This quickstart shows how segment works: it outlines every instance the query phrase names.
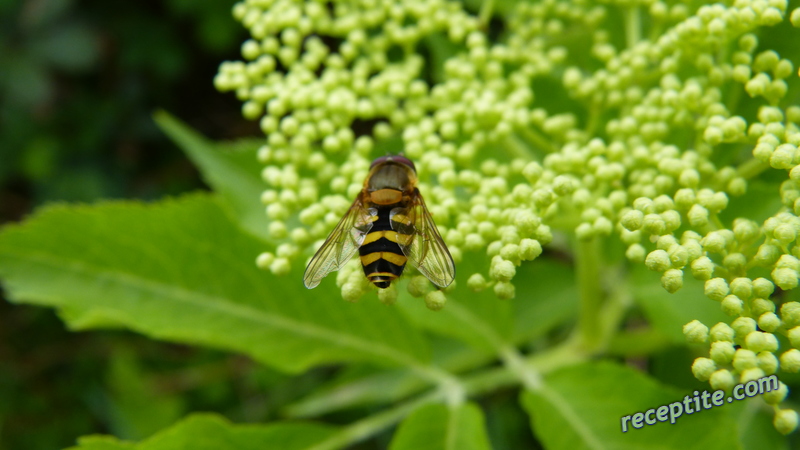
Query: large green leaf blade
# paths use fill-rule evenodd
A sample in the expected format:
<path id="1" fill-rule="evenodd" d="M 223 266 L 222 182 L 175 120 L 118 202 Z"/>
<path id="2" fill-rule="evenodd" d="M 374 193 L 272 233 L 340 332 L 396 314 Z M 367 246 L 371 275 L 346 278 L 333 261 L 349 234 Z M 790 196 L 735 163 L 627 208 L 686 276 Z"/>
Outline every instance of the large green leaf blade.
<path id="1" fill-rule="evenodd" d="M 150 205 L 117 201 L 96 206 L 58 206 L 45 209 L 23 224 L 6 227 L 0 235 L 0 276 L 12 301 L 56 307 L 72 328 L 126 327 L 157 339 L 202 345 L 236 351 L 286 371 L 300 371 L 316 364 L 356 360 L 403 366 L 420 365 L 430 357 L 426 340 L 395 309 L 386 307 L 371 295 L 358 304 L 343 302 L 337 290 L 304 289 L 299 266 L 283 279 L 256 269 L 254 260 L 262 244 L 231 222 L 216 199 L 207 195 L 195 195 Z"/>
<path id="2" fill-rule="evenodd" d="M 195 414 L 147 439 L 137 443 L 121 441 L 109 436 L 88 436 L 79 439 L 78 445 L 67 450 L 228 450 L 256 450 L 272 448 L 286 450 L 300 450 L 309 448 L 334 434 L 336 429 L 332 427 L 309 423 L 280 423 L 264 425 L 236 425 L 217 415 L 211 414 Z"/>
<path id="3" fill-rule="evenodd" d="M 723 406 L 680 416 L 673 425 L 666 421 L 636 429 L 629 424 L 627 432 L 622 433 L 621 418 L 682 400 L 688 394 L 662 385 L 633 369 L 606 362 L 584 364 L 563 369 L 549 374 L 540 390 L 523 392 L 522 403 L 530 415 L 534 433 L 548 450 L 570 449 L 668 449 L 684 448 L 727 449 L 740 448 L 737 438 L 736 425 Z"/>
<path id="4" fill-rule="evenodd" d="M 224 198 L 226 207 L 236 221 L 248 232 L 264 240 L 269 241 L 268 222 L 263 205 L 260 200 L 262 192 L 268 187 L 261 177 L 261 169 L 256 159 L 257 147 L 255 143 L 240 145 L 234 147 L 210 141 L 171 115 L 163 111 L 158 111 L 153 118 L 159 126 L 186 154 L 199 169 L 203 178 L 212 188 Z"/>
<path id="5" fill-rule="evenodd" d="M 390 450 L 487 450 L 491 448 L 485 428 L 484 418 L 481 411 L 476 405 L 469 403 L 455 407 L 439 404 L 426 405 L 416 410 L 406 418 L 397 431 L 390 446 Z"/>

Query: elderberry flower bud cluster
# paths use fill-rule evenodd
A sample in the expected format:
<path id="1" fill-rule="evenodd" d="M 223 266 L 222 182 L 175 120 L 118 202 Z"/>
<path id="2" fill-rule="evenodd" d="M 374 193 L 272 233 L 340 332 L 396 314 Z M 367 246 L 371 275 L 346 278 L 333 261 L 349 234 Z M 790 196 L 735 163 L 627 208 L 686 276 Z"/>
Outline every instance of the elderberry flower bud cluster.
<path id="1" fill-rule="evenodd" d="M 245 117 L 258 121 L 267 138 L 258 155 L 268 187 L 262 195 L 276 247 L 258 257 L 257 265 L 279 276 L 304 263 L 336 224 L 360 190 L 372 158 L 400 150 L 416 163 L 422 192 L 443 237 L 470 291 L 491 290 L 499 299 L 513 299 L 519 266 L 540 256 L 558 232 L 582 241 L 620 240 L 628 260 L 660 274 L 661 284 L 671 294 L 682 291 L 686 275 L 705 282 L 704 294 L 731 317 L 730 323 L 704 324 L 694 320 L 683 328 L 689 342 L 709 346 L 709 357 L 697 358 L 691 370 L 717 390 L 780 371 L 800 372 L 800 303 L 789 301 L 776 306 L 775 293 L 796 288 L 800 279 L 800 151 L 800 106 L 784 106 L 797 73 L 795 62 L 759 40 L 760 31 L 787 22 L 800 27 L 800 10 L 788 11 L 787 0 L 741 0 L 704 6 L 658 1 L 593 4 L 578 0 L 519 2 L 504 18 L 504 37 L 495 40 L 487 23 L 457 2 L 444 0 L 359 0 L 351 3 L 284 0 L 244 0 L 232 11 L 253 36 L 242 45 L 243 61 L 223 63 L 214 82 L 219 90 L 236 92 Z M 729 205 L 748 193 L 749 182 L 767 171 L 784 180 L 776 194 L 779 206 L 766 218 L 728 213 Z M 357 301 L 370 287 L 355 261 L 336 274 L 344 300 Z M 403 282 L 407 291 L 435 310 L 444 307 L 447 292 L 435 290 L 424 277 L 411 275 Z M 775 427 L 786 434 L 797 426 L 797 414 L 778 407 L 787 393 L 785 386 L 764 399 L 776 406 Z M 395 303 L 399 292 L 393 287 L 377 294 L 384 303 Z M 617 36 L 620 8 L 625 9 L 625 37 Z M 779 349 L 780 335 L 785 335 L 793 348 Z M 643 33 L 643 15 L 652 31 Z"/>

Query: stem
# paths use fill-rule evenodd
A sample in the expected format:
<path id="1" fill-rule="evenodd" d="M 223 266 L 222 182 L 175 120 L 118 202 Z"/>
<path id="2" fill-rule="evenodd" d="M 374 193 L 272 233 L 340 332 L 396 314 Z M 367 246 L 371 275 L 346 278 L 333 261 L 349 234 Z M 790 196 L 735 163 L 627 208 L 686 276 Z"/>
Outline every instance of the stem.
<path id="1" fill-rule="evenodd" d="M 595 352 L 602 343 L 600 341 L 602 332 L 599 319 L 602 296 L 602 289 L 600 281 L 600 247 L 598 238 L 594 237 L 587 240 L 577 240 L 576 268 L 580 299 L 579 332 L 579 341 L 582 348 L 590 353 Z"/>
<path id="2" fill-rule="evenodd" d="M 493 12 L 495 0 L 484 0 L 482 3 L 481 8 L 479 12 L 479 22 L 483 28 L 487 28 Z"/>
<path id="3" fill-rule="evenodd" d="M 547 153 L 554 153 L 559 150 L 544 136 L 539 133 L 535 130 L 529 127 L 523 127 L 515 129 L 515 131 L 520 134 L 522 138 L 534 147 L 539 149 Z"/>
<path id="4" fill-rule="evenodd" d="M 641 19 L 639 7 L 635 5 L 627 8 L 625 16 L 625 27 L 627 47 L 628 49 L 632 49 L 641 39 Z"/>
<path id="5" fill-rule="evenodd" d="M 764 171 L 771 167 L 767 164 L 754 158 L 742 164 L 738 167 L 737 171 L 738 175 L 746 179 L 750 179 L 754 178 L 759 175 Z"/>
<path id="6" fill-rule="evenodd" d="M 368 438 L 394 425 L 418 407 L 447 399 L 447 393 L 439 389 L 422 395 L 381 412 L 353 423 L 332 436 L 326 440 L 315 445 L 309 450 L 326 450 L 343 448 Z M 569 344 L 563 344 L 526 359 L 522 358 L 515 362 L 520 363 L 523 370 L 529 373 L 535 373 L 539 376 L 567 366 L 583 362 L 587 358 Z M 469 396 L 476 396 L 502 388 L 518 385 L 523 381 L 505 365 L 504 367 L 492 368 L 467 377 L 461 383 L 465 389 L 465 394 Z M 533 386 L 535 390 L 540 386 Z"/>

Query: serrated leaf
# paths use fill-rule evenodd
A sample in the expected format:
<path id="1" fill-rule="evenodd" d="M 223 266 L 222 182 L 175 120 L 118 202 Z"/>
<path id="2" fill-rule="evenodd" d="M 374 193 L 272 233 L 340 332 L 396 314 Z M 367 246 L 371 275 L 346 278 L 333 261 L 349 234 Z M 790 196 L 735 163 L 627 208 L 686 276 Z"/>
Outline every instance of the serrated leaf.
<path id="1" fill-rule="evenodd" d="M 469 403 L 452 408 L 442 404 L 433 404 L 420 407 L 412 413 L 403 421 L 395 435 L 390 446 L 390 450 L 484 450 L 491 449 L 485 428 L 484 418 L 481 410 L 475 404 Z"/>
<path id="2" fill-rule="evenodd" d="M 671 294 L 661 286 L 659 274 L 647 270 L 638 264 L 631 269 L 631 281 L 632 293 L 636 302 L 642 309 L 649 322 L 673 343 L 681 345 L 686 344 L 682 329 L 685 324 L 696 319 L 710 327 L 719 322 L 726 322 L 730 319 L 721 311 L 719 303 L 705 297 L 703 283 L 693 278 L 689 272 L 684 275 L 684 286 L 676 292 Z"/>
<path id="3" fill-rule="evenodd" d="M 204 180 L 218 193 L 224 198 L 226 206 L 236 221 L 248 232 L 270 243 L 268 232 L 268 223 L 264 206 L 260 200 L 262 192 L 268 187 L 261 178 L 261 168 L 256 158 L 257 146 L 254 142 L 244 141 L 244 145 L 233 146 L 210 141 L 171 115 L 163 111 L 158 111 L 153 118 L 159 126 L 186 154 L 199 169 Z"/>
<path id="4" fill-rule="evenodd" d="M 232 223 L 215 198 L 209 195 L 194 195 L 149 205 L 132 202 L 110 202 L 95 206 L 53 206 L 45 209 L 21 225 L 8 226 L 0 234 L 0 276 L 12 301 L 56 307 L 72 329 L 123 326 L 157 339 L 202 345 L 245 353 L 259 361 L 287 371 L 300 371 L 316 364 L 346 361 L 363 361 L 402 366 L 423 364 L 430 357 L 426 340 L 393 308 L 387 308 L 371 296 L 356 304 L 343 302 L 337 290 L 306 290 L 301 283 L 301 268 L 295 267 L 287 277 L 276 277 L 255 267 L 254 260 L 262 244 Z"/>
<path id="5" fill-rule="evenodd" d="M 570 449 L 660 449 L 695 448 L 728 450 L 740 447 L 737 438 L 736 425 L 723 406 L 679 416 L 673 426 L 667 421 L 637 429 L 629 425 L 627 432 L 622 433 L 621 418 L 682 400 L 688 394 L 659 384 L 645 375 L 633 369 L 608 362 L 600 362 L 573 366 L 549 374 L 540 390 L 523 392 L 521 401 L 530 415 L 533 432 L 548 450 Z"/>
<path id="6" fill-rule="evenodd" d="M 215 414 L 195 414 L 147 439 L 137 443 L 122 441 L 106 436 L 88 436 L 79 439 L 78 445 L 67 450 L 231 450 L 266 449 L 297 450 L 306 449 L 336 433 L 336 428 L 317 424 L 305 423 L 282 423 L 263 425 L 236 425 Z"/>

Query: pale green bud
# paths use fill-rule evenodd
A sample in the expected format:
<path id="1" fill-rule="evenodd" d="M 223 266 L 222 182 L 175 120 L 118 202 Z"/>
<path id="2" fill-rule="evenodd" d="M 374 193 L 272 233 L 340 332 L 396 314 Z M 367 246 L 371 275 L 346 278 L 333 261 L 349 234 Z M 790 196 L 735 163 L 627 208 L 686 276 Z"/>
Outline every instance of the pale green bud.
<path id="1" fill-rule="evenodd" d="M 743 275 L 746 270 L 747 260 L 745 256 L 741 253 L 730 253 L 723 258 L 723 266 L 733 275 Z"/>
<path id="2" fill-rule="evenodd" d="M 682 210 L 689 210 L 696 202 L 695 190 L 687 188 L 682 188 L 677 191 L 675 195 L 675 203 L 678 208 Z"/>
<path id="3" fill-rule="evenodd" d="M 741 373 L 739 382 L 742 384 L 745 384 L 751 381 L 756 381 L 761 378 L 762 378 L 766 375 L 763 370 L 759 367 L 754 367 L 743 370 Z"/>
<path id="4" fill-rule="evenodd" d="M 653 213 L 651 214 L 645 214 L 642 224 L 642 229 L 646 232 L 653 235 L 659 236 L 665 233 L 667 228 L 664 219 L 658 214 Z"/>
<path id="5" fill-rule="evenodd" d="M 497 299 L 506 300 L 513 299 L 515 296 L 515 286 L 508 282 L 502 282 L 502 281 L 495 284 L 494 289 L 495 295 L 499 298 Z"/>
<path id="6" fill-rule="evenodd" d="M 647 253 L 645 248 L 640 244 L 636 243 L 631 245 L 630 245 L 626 251 L 626 256 L 629 260 L 633 262 L 640 263 L 644 261 Z"/>
<path id="7" fill-rule="evenodd" d="M 699 357 L 694 360 L 692 367 L 692 371 L 695 377 L 696 378 L 701 381 L 706 381 L 714 375 L 716 368 L 714 361 L 708 358 L 703 357 Z"/>
<path id="8" fill-rule="evenodd" d="M 748 349 L 738 348 L 735 353 L 732 365 L 737 371 L 742 372 L 747 369 L 753 368 L 757 367 L 757 358 L 755 352 Z"/>
<path id="9" fill-rule="evenodd" d="M 756 254 L 753 259 L 755 263 L 763 267 L 770 266 L 774 264 L 777 261 L 781 254 L 780 248 L 774 245 L 770 244 L 762 244 L 759 248 Z"/>
<path id="10" fill-rule="evenodd" d="M 758 367 L 762 370 L 764 374 L 769 375 L 773 374 L 777 371 L 779 364 L 778 358 L 771 352 L 767 351 L 759 352 L 757 356 L 758 362 Z"/>
<path id="11" fill-rule="evenodd" d="M 780 358 L 780 364 L 782 369 L 787 372 L 794 373 L 800 372 L 800 350 L 793 348 L 783 353 Z"/>
<path id="12" fill-rule="evenodd" d="M 733 280 L 730 284 L 731 292 L 742 300 L 746 300 L 750 298 L 752 293 L 753 283 L 749 278 L 741 277 Z"/>
<path id="13" fill-rule="evenodd" d="M 721 308 L 724 313 L 730 316 L 736 316 L 741 314 L 744 306 L 743 301 L 734 295 L 727 295 L 721 302 Z"/>
<path id="14" fill-rule="evenodd" d="M 391 305 L 395 304 L 398 298 L 399 293 L 394 284 L 392 284 L 389 288 L 383 289 L 378 290 L 378 297 L 381 302 L 386 305 Z"/>
<path id="15" fill-rule="evenodd" d="M 684 325 L 683 329 L 683 333 L 686 338 L 687 342 L 697 344 L 703 343 L 707 341 L 709 331 L 707 327 L 698 320 L 694 320 Z"/>
<path id="16" fill-rule="evenodd" d="M 710 350 L 710 357 L 717 365 L 728 365 L 732 360 L 736 351 L 736 350 L 732 342 L 724 341 L 715 341 L 717 342 L 712 342 Z"/>
<path id="17" fill-rule="evenodd" d="M 537 240 L 533 239 L 529 239 L 525 238 L 520 243 L 520 256 L 522 260 L 529 261 L 533 260 L 539 256 L 540 256 L 543 250 L 541 244 Z"/>
<path id="18" fill-rule="evenodd" d="M 694 227 L 703 227 L 707 225 L 709 220 L 709 213 L 707 209 L 702 206 L 698 204 L 694 204 L 690 209 L 687 215 L 689 219 L 690 224 Z"/>
<path id="19" fill-rule="evenodd" d="M 787 336 L 789 339 L 792 346 L 796 348 L 800 348 L 800 326 L 796 326 L 788 331 Z"/>
<path id="20" fill-rule="evenodd" d="M 791 301 L 793 302 L 787 302 L 782 305 L 780 310 L 781 314 L 782 323 L 788 328 L 792 328 L 800 324 L 800 303 Z"/>
<path id="21" fill-rule="evenodd" d="M 407 286 L 407 290 L 413 296 L 411 297 L 419 298 L 424 296 L 433 289 L 428 279 L 423 276 L 413 276 Z"/>
<path id="22" fill-rule="evenodd" d="M 739 317 L 732 322 L 731 326 L 735 332 L 735 336 L 740 337 L 746 337 L 750 333 L 756 330 L 756 321 L 749 317 Z M 800 334 L 797 336 L 800 337 Z"/>
<path id="23" fill-rule="evenodd" d="M 708 378 L 709 383 L 714 390 L 729 390 L 733 387 L 735 383 L 735 379 L 733 375 L 729 370 L 725 369 L 721 369 L 712 373 L 709 379 Z M 704 379 L 699 381 L 705 381 Z"/>
<path id="24" fill-rule="evenodd" d="M 713 261 L 709 258 L 705 256 L 701 256 L 693 261 L 691 264 L 691 268 L 693 277 L 699 280 L 709 280 L 713 274 L 714 269 L 714 265 Z"/>
<path id="25" fill-rule="evenodd" d="M 724 278 L 712 278 L 714 279 L 707 280 L 705 284 L 704 291 L 705 295 L 711 299 L 717 301 L 722 301 L 729 293 L 729 286 Z"/>
<path id="26" fill-rule="evenodd" d="M 747 348 L 755 352 L 770 351 L 776 351 L 778 348 L 778 341 L 774 334 L 757 331 L 753 331 L 746 336 L 745 341 Z"/>
<path id="27" fill-rule="evenodd" d="M 671 261 L 674 268 L 682 268 L 688 263 L 689 257 L 689 252 L 682 245 L 674 244 L 669 247 L 668 252 Z"/>
<path id="28" fill-rule="evenodd" d="M 269 269 L 272 263 L 274 262 L 275 258 L 274 254 L 268 252 L 264 252 L 259 254 L 256 260 L 256 264 L 259 269 L 265 270 Z"/>
<path id="29" fill-rule="evenodd" d="M 353 303 L 358 302 L 365 292 L 361 284 L 354 283 L 348 282 L 343 284 L 341 288 L 341 292 L 342 298 L 346 301 Z"/>
<path id="30" fill-rule="evenodd" d="M 478 273 L 474 273 L 468 278 L 467 282 L 467 286 L 471 291 L 475 292 L 479 292 L 485 289 L 488 285 L 487 281 L 482 274 Z"/>
<path id="31" fill-rule="evenodd" d="M 722 234 L 716 231 L 712 231 L 705 236 L 701 241 L 701 245 L 703 246 L 704 250 L 709 252 L 721 254 L 725 251 L 726 242 Z"/>
<path id="32" fill-rule="evenodd" d="M 798 283 L 798 275 L 797 271 L 792 269 L 786 268 L 777 268 L 771 272 L 771 275 L 776 284 L 783 290 L 788 290 L 797 287 Z"/>
<path id="33" fill-rule="evenodd" d="M 434 290 L 429 292 L 424 296 L 425 304 L 430 310 L 437 311 L 441 310 L 444 306 L 447 299 L 443 291 L 439 290 Z"/>
<path id="34" fill-rule="evenodd" d="M 669 256 L 667 252 L 661 249 L 650 252 L 647 256 L 645 263 L 646 267 L 652 271 L 663 272 L 670 268 L 671 264 Z"/>
<path id="35" fill-rule="evenodd" d="M 489 272 L 490 278 L 506 282 L 511 280 L 514 276 L 516 272 L 516 267 L 512 262 L 496 256 L 492 260 Z"/>
<path id="36" fill-rule="evenodd" d="M 774 291 L 774 284 L 770 281 L 764 278 L 759 277 L 753 281 L 753 295 L 760 298 L 769 298 Z"/>
<path id="37" fill-rule="evenodd" d="M 620 222 L 622 226 L 631 231 L 635 231 L 640 229 L 642 227 L 644 219 L 644 215 L 641 211 L 633 209 L 627 212 L 620 218 Z"/>
<path id="38" fill-rule="evenodd" d="M 776 413 L 773 420 L 773 424 L 776 430 L 782 434 L 786 435 L 796 430 L 798 425 L 798 415 L 795 411 L 788 409 L 782 409 Z"/>
<path id="39" fill-rule="evenodd" d="M 758 324 L 759 328 L 765 331 L 769 332 L 773 332 L 779 328 L 782 322 L 774 312 L 766 312 L 760 315 L 758 319 Z"/>
<path id="40" fill-rule="evenodd" d="M 734 336 L 734 330 L 727 324 L 723 322 L 719 322 L 711 328 L 709 335 L 712 342 L 719 341 L 724 341 L 733 342 Z"/>
<path id="41" fill-rule="evenodd" d="M 673 293 L 680 289 L 683 285 L 683 271 L 678 269 L 670 269 L 665 271 L 661 279 L 661 284 L 669 293 Z"/>
<path id="42" fill-rule="evenodd" d="M 784 401 L 789 391 L 787 386 L 782 382 L 778 381 L 778 389 L 763 393 L 762 397 L 767 403 L 772 405 L 776 405 Z M 766 372 L 770 374 L 775 373 L 775 371 L 771 372 Z"/>

